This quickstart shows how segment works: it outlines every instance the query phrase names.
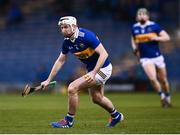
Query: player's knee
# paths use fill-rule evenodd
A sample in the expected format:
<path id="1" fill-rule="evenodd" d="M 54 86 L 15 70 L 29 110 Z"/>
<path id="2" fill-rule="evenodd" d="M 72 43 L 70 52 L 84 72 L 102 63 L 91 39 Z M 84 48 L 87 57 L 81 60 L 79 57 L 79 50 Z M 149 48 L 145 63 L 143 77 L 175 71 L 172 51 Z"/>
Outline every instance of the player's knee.
<path id="1" fill-rule="evenodd" d="M 155 78 L 151 79 L 150 78 L 150 82 L 153 84 L 159 83 L 157 82 L 159 81 Z"/>
<path id="2" fill-rule="evenodd" d="M 68 94 L 73 95 L 74 93 L 75 95 L 77 91 L 77 87 L 75 85 L 71 84 L 68 86 Z"/>
<path id="3" fill-rule="evenodd" d="M 167 84 L 168 82 L 167 78 L 161 78 L 160 81 L 162 84 Z"/>

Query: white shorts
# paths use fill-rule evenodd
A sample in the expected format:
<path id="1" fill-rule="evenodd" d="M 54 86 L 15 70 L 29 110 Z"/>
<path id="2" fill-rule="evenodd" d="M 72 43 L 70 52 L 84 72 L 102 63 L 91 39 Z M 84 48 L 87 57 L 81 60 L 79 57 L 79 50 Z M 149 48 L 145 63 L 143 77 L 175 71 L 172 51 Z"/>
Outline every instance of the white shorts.
<path id="1" fill-rule="evenodd" d="M 112 64 L 109 64 L 109 65 L 103 68 L 101 68 L 99 72 L 95 75 L 95 79 L 98 85 L 101 85 L 106 83 L 106 82 L 110 77 L 112 73 Z"/>
<path id="2" fill-rule="evenodd" d="M 141 65 L 144 66 L 147 64 L 151 63 L 152 64 L 153 64 L 159 68 L 164 68 L 165 66 L 164 58 L 162 55 L 154 58 L 141 58 L 140 61 Z"/>

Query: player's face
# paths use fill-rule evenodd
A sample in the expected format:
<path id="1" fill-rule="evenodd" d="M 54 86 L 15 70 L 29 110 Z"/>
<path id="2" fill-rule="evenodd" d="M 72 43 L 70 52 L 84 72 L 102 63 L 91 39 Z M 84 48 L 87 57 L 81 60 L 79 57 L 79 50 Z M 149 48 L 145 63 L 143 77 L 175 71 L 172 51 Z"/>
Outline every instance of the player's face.
<path id="1" fill-rule="evenodd" d="M 62 33 L 64 37 L 66 37 L 70 38 L 74 33 L 71 26 L 68 24 L 62 24 L 60 27 Z"/>
<path id="2" fill-rule="evenodd" d="M 147 21 L 149 20 L 149 16 L 147 14 L 143 13 L 139 13 L 137 16 L 137 20 L 141 23 L 143 24 Z"/>

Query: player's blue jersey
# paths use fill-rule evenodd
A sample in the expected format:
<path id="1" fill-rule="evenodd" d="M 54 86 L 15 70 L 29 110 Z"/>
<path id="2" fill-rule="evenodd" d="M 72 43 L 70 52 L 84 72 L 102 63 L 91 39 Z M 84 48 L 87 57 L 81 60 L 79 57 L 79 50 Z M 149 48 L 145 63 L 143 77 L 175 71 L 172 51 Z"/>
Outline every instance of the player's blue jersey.
<path id="1" fill-rule="evenodd" d="M 94 33 L 88 30 L 83 28 L 78 28 L 80 29 L 76 29 L 75 35 L 75 39 L 73 41 L 68 38 L 65 38 L 62 47 L 62 52 L 63 54 L 67 54 L 69 52 L 73 53 L 73 54 L 85 64 L 88 71 L 89 71 L 93 70 L 96 64 L 99 57 L 99 54 L 95 52 L 96 47 L 101 43 L 97 37 Z M 108 59 L 109 58 L 107 58 L 104 63 L 102 67 L 106 67 L 110 63 Z"/>
<path id="2" fill-rule="evenodd" d="M 142 25 L 139 22 L 133 25 L 132 29 L 132 33 L 135 43 L 138 45 L 140 53 L 140 58 L 152 58 L 160 56 L 161 54 L 158 43 L 157 41 L 151 41 L 150 38 L 154 37 L 159 35 L 159 34 L 162 30 L 160 26 L 154 22 L 150 21 L 147 21 L 146 24 Z"/>

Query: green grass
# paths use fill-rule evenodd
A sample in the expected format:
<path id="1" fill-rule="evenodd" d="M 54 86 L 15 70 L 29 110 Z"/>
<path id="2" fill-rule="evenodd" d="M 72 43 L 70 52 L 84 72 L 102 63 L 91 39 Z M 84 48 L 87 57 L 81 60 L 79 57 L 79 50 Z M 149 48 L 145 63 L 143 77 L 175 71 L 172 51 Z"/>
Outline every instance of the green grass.
<path id="1" fill-rule="evenodd" d="M 115 127 L 110 129 L 105 127 L 109 114 L 107 113 L 97 105 L 91 103 L 89 96 L 85 94 L 80 94 L 80 102 L 77 114 L 75 118 L 75 123 L 73 128 L 69 129 L 55 129 L 50 127 L 49 124 L 51 122 L 63 118 L 67 111 L 67 96 L 56 94 L 40 95 L 41 94 L 29 96 L 25 98 L 22 98 L 21 95 L 0 95 L 0 133 L 50 133 L 69 134 L 74 133 L 78 134 L 85 133 L 89 133 L 93 134 L 98 133 L 110 134 L 129 133 L 180 133 L 180 93 L 173 93 L 172 99 L 174 107 L 166 109 L 160 107 L 159 97 L 154 93 L 109 93 L 105 95 L 110 98 L 118 109 L 124 114 L 125 118 L 123 122 L 119 124 Z"/>

